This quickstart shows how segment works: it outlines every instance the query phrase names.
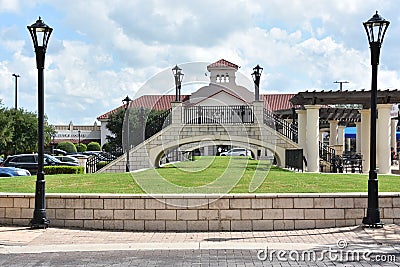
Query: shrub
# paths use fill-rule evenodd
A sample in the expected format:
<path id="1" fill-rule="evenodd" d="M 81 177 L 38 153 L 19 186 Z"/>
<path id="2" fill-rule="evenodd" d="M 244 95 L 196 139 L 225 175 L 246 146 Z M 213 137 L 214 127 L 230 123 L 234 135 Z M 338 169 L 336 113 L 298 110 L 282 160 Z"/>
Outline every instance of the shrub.
<path id="1" fill-rule="evenodd" d="M 106 143 L 102 146 L 102 150 L 108 152 L 113 152 L 113 146 L 109 143 L 108 142 Z"/>
<path id="2" fill-rule="evenodd" d="M 46 175 L 59 174 L 83 174 L 84 172 L 84 167 L 80 166 L 44 166 L 44 171 Z"/>
<path id="3" fill-rule="evenodd" d="M 97 142 L 90 142 L 87 146 L 87 151 L 101 151 L 101 147 L 99 143 Z"/>
<path id="4" fill-rule="evenodd" d="M 110 163 L 105 161 L 101 161 L 97 163 L 97 170 L 98 170 L 102 168 L 108 164 Z"/>
<path id="5" fill-rule="evenodd" d="M 77 151 L 76 147 L 75 146 L 72 142 L 68 141 L 64 142 L 60 142 L 57 146 L 57 148 L 65 151 L 69 153 L 76 153 Z"/>
<path id="6" fill-rule="evenodd" d="M 82 144 L 75 144 L 77 151 L 78 152 L 83 152 L 87 151 L 87 147 L 86 145 L 81 143 Z"/>

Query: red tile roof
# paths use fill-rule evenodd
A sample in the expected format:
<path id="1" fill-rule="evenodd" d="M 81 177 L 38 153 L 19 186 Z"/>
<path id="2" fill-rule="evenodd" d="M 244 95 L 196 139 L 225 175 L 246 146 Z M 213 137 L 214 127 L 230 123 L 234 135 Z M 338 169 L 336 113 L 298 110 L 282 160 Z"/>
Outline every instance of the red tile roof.
<path id="1" fill-rule="evenodd" d="M 133 108 L 137 108 L 142 107 L 157 110 L 166 110 L 170 108 L 171 108 L 171 102 L 175 101 L 175 95 L 145 95 L 131 101 L 129 107 Z M 119 109 L 124 108 L 123 105 L 120 106 L 96 118 L 100 120 L 108 119 L 109 115 L 116 113 Z M 189 95 L 181 95 L 181 101 L 186 101 L 189 99 Z"/>
<path id="2" fill-rule="evenodd" d="M 134 100 L 130 103 L 130 107 L 137 108 L 141 107 L 158 110 L 166 110 L 171 108 L 171 104 L 175 99 L 175 95 L 144 95 Z M 264 95 L 260 95 L 260 99 L 265 101 L 265 108 L 271 110 L 271 111 L 289 109 L 293 107 L 289 101 L 295 94 L 266 94 Z M 107 120 L 110 115 L 116 113 L 119 109 L 123 108 L 123 105 L 119 106 L 119 107 L 99 116 L 97 119 L 100 120 Z M 181 98 L 182 102 L 189 100 L 189 95 L 182 95 Z"/>
<path id="3" fill-rule="evenodd" d="M 289 101 L 292 97 L 296 95 L 297 94 L 263 94 L 265 95 L 260 95 L 260 100 L 264 100 L 265 105 L 264 103 L 266 109 L 268 109 L 272 111 L 289 109 L 293 107 L 291 103 Z"/>
<path id="4" fill-rule="evenodd" d="M 236 68 L 234 69 L 238 70 L 239 66 L 224 59 L 221 59 L 207 66 L 207 69 L 215 67 L 227 67 Z"/>

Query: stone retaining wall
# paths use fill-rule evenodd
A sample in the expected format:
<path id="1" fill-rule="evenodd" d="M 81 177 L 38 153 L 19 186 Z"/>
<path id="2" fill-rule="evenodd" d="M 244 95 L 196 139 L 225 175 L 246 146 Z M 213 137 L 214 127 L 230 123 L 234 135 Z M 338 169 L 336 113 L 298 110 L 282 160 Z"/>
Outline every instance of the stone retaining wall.
<path id="1" fill-rule="evenodd" d="M 367 205 L 367 194 L 363 193 L 339 194 L 234 194 L 221 196 L 217 195 L 157 195 L 156 198 L 148 195 L 74 194 L 46 194 L 47 216 L 51 221 L 50 226 L 65 227 L 74 227 L 90 229 L 108 229 L 150 231 L 238 231 L 261 230 L 286 230 L 334 227 L 360 225 Z M 34 204 L 34 194 L 0 193 L 0 224 L 18 225 L 27 226 L 33 214 Z M 386 223 L 400 223 L 400 193 L 381 193 L 379 199 L 382 220 Z"/>

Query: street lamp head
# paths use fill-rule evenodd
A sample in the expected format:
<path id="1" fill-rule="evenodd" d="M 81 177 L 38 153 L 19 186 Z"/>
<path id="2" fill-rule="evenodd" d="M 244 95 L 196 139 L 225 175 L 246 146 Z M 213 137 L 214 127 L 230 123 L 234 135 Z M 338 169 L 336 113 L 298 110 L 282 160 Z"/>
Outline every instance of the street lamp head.
<path id="1" fill-rule="evenodd" d="M 125 109 L 127 109 L 129 105 L 129 103 L 133 100 L 128 97 L 130 96 L 126 96 L 122 101 L 124 105 Z"/>
<path id="2" fill-rule="evenodd" d="M 13 74 L 11 75 L 17 78 L 21 76 L 17 74 L 16 74 Z"/>
<path id="3" fill-rule="evenodd" d="M 252 72 L 253 81 L 256 82 L 258 78 L 262 77 L 261 76 L 261 74 L 263 70 L 264 69 L 257 64 L 257 66 L 253 68 L 253 74 Z"/>
<path id="4" fill-rule="evenodd" d="M 367 21 L 363 23 L 364 27 L 366 31 L 369 43 L 376 43 L 380 45 L 383 43 L 384 36 L 388 27 L 390 23 L 390 22 L 382 18 L 378 13 L 378 11 L 376 11 L 376 13 Z"/>
<path id="5" fill-rule="evenodd" d="M 176 65 L 173 69 L 172 67 L 172 71 L 175 78 L 178 83 L 181 83 L 183 79 L 184 74 L 182 73 L 182 69 L 180 68 Z"/>
<path id="6" fill-rule="evenodd" d="M 39 48 L 39 47 L 46 51 L 47 45 L 51 34 L 53 30 L 52 28 L 47 25 L 42 21 L 41 17 L 39 17 L 39 18 L 35 23 L 30 26 L 27 26 L 28 29 L 31 35 L 35 49 Z"/>

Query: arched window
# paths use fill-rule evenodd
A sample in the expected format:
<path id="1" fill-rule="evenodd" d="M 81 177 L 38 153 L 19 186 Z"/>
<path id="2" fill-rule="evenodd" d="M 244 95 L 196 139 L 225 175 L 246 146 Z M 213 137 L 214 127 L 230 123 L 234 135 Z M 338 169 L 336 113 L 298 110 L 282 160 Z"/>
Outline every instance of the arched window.
<path id="1" fill-rule="evenodd" d="M 225 82 L 228 83 L 229 83 L 229 76 L 227 73 L 225 77 Z"/>
<path id="2" fill-rule="evenodd" d="M 220 76 L 218 74 L 216 77 L 216 82 L 219 83 L 221 82 Z"/>

